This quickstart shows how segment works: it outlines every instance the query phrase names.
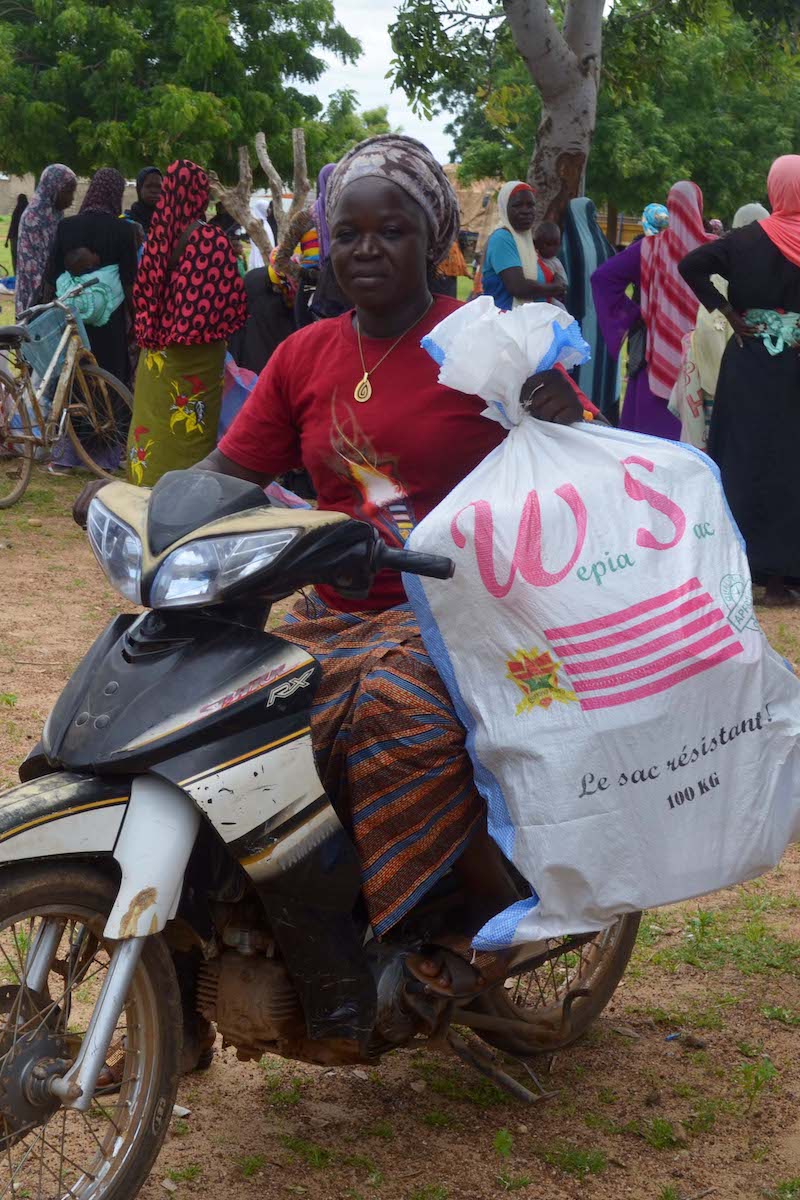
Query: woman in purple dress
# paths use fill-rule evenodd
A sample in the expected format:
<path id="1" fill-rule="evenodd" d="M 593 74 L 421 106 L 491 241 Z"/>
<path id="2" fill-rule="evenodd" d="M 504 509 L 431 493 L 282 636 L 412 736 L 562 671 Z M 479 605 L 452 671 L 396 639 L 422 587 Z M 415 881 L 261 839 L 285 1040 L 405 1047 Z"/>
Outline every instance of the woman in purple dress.
<path id="1" fill-rule="evenodd" d="M 619 427 L 674 440 L 680 439 L 680 424 L 668 409 L 668 398 L 680 368 L 680 347 L 683 334 L 693 326 L 697 303 L 678 273 L 677 264 L 685 254 L 706 239 L 702 229 L 702 196 L 696 185 L 683 181 L 672 188 L 668 198 L 669 228 L 658 222 L 650 228 L 643 218 L 646 236 L 600 266 L 593 274 L 591 282 L 598 322 L 610 354 L 619 356 L 624 339 L 628 337 L 628 380 Z M 627 294 L 634 284 L 634 299 Z"/>

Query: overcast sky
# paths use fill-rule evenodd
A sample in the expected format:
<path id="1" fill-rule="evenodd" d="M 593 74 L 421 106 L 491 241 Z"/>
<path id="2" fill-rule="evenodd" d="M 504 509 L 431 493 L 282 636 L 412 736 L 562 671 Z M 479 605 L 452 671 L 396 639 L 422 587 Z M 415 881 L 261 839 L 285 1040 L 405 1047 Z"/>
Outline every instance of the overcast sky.
<path id="1" fill-rule="evenodd" d="M 414 136 L 428 145 L 440 161 L 448 161 L 453 141 L 443 131 L 449 121 L 446 113 L 429 121 L 414 116 L 403 91 L 390 91 L 390 83 L 385 79 L 393 53 L 387 30 L 393 19 L 398 6 L 397 0 L 334 0 L 337 17 L 349 32 L 361 40 L 364 52 L 355 65 L 346 66 L 329 57 L 331 65 L 314 90 L 325 101 L 333 92 L 343 88 L 351 88 L 357 92 L 361 109 L 369 109 L 388 104 L 390 122 L 394 128 L 400 127 L 404 133 Z M 486 11 L 487 0 L 475 0 L 474 11 Z M 613 0 L 606 0 L 605 11 L 613 7 Z"/>
<path id="2" fill-rule="evenodd" d="M 388 104 L 390 122 L 393 127 L 424 142 L 442 162 L 448 160 L 453 141 L 443 132 L 448 120 L 446 114 L 429 121 L 414 116 L 403 91 L 390 91 L 390 82 L 385 78 L 392 56 L 391 42 L 387 31 L 398 7 L 397 0 L 335 0 L 337 17 L 348 31 L 361 41 L 364 53 L 355 65 L 347 66 L 329 56 L 330 67 L 313 91 L 325 102 L 332 92 L 350 87 L 357 93 L 360 109 L 370 109 Z"/>

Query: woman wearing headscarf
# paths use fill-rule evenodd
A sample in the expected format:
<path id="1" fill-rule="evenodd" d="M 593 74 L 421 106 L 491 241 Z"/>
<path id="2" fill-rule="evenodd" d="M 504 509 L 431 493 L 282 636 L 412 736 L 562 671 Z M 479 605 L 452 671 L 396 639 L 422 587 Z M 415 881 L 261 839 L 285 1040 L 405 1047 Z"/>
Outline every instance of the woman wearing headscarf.
<path id="1" fill-rule="evenodd" d="M 525 181 L 514 180 L 506 182 L 497 194 L 498 222 L 486 245 L 482 267 L 482 292 L 491 296 L 497 308 L 508 310 L 525 303 L 565 298 L 566 289 L 562 281 L 554 277 L 550 279 L 540 265 L 533 234 L 536 215 L 533 189 Z"/>
<path id="2" fill-rule="evenodd" d="M 654 236 L 668 228 L 669 222 L 669 211 L 665 205 L 658 203 L 650 203 L 644 208 L 640 222 L 644 236 Z"/>
<path id="3" fill-rule="evenodd" d="M 731 327 L 719 310 L 709 311 L 702 303 L 698 310 L 695 328 L 684 336 L 681 369 L 671 394 L 669 404 L 670 411 L 681 421 L 681 441 L 706 452 L 708 445 L 708 436 L 722 357 L 732 332 Z M 769 211 L 757 202 L 741 206 L 734 216 L 732 228 L 738 229 L 769 216 Z M 728 282 L 719 275 L 714 275 L 711 280 L 719 292 L 727 298 Z"/>
<path id="4" fill-rule="evenodd" d="M 778 157 L 768 175 L 768 196 L 773 213 L 689 254 L 680 264 L 681 274 L 699 301 L 710 311 L 720 311 L 734 331 L 722 358 L 709 436 L 709 452 L 719 466 L 726 496 L 746 544 L 751 571 L 756 579 L 767 584 L 765 603 L 772 606 L 795 602 L 786 584 L 787 579 L 800 579 L 800 489 L 797 483 L 797 446 L 800 440 L 800 171 L 800 155 Z M 714 274 L 728 280 L 727 299 L 713 283 Z"/>
<path id="5" fill-rule="evenodd" d="M 599 266 L 615 255 L 615 251 L 598 224 L 596 206 L 590 198 L 582 197 L 570 201 L 566 212 L 561 254 L 569 281 L 565 302 L 568 311 L 580 323 L 582 332 L 591 349 L 591 359 L 573 371 L 573 379 L 605 416 L 615 424 L 618 416 L 619 373 L 617 364 L 609 353 L 602 336 L 591 285 L 592 275 Z"/>
<path id="6" fill-rule="evenodd" d="M 19 226 L 22 215 L 28 205 L 27 195 L 19 193 L 15 207 L 12 213 L 4 246 L 11 249 L 12 275 L 16 275 L 17 255 L 17 246 L 19 231 Z"/>
<path id="7" fill-rule="evenodd" d="M 628 382 L 619 423 L 622 428 L 675 440 L 680 437 L 680 424 L 668 409 L 669 396 L 680 372 L 683 336 L 694 327 L 697 310 L 696 300 L 678 272 L 678 263 L 691 250 L 714 239 L 703 230 L 702 193 L 695 183 L 683 180 L 672 187 L 668 197 L 669 227 L 655 235 L 639 239 L 596 271 L 591 280 L 600 329 L 611 356 L 618 358 L 624 338 L 643 324 L 645 331 L 644 345 L 630 353 Z M 627 294 L 631 284 L 640 291 L 638 301 Z"/>
<path id="8" fill-rule="evenodd" d="M 17 270 L 15 304 L 17 316 L 34 303 L 34 297 L 42 282 L 58 225 L 65 211 L 72 204 L 78 180 L 73 171 L 63 164 L 51 164 L 43 171 L 34 195 L 20 219 L 17 249 Z"/>
<path id="9" fill-rule="evenodd" d="M 131 482 L 150 487 L 168 470 L 191 467 L 215 446 L 221 405 L 226 342 L 246 321 L 246 303 L 244 287 L 228 237 L 220 229 L 204 221 L 209 199 L 209 180 L 206 171 L 189 160 L 177 160 L 168 168 L 140 263 L 133 292 L 136 339 L 142 351 L 137 370 L 132 421 L 128 445 L 128 475 Z"/>
<path id="10" fill-rule="evenodd" d="M 102 168 L 94 174 L 78 214 L 65 219 L 58 225 L 45 279 L 58 292 L 66 291 L 83 277 L 97 278 L 100 284 L 94 289 L 98 294 L 94 313 L 90 312 L 89 296 L 79 308 L 84 320 L 92 352 L 100 365 L 128 385 L 130 365 L 128 350 L 127 319 L 132 307 L 132 292 L 137 266 L 136 241 L 133 225 L 120 219 L 126 180 L 120 172 L 112 168 Z M 107 303 L 100 303 L 102 288 Z"/>
<path id="11" fill-rule="evenodd" d="M 414 525 L 496 446 L 505 433 L 480 415 L 485 402 L 438 384 L 438 368 L 419 341 L 460 304 L 430 291 L 433 269 L 454 239 L 459 214 L 455 193 L 438 163 L 423 145 L 407 136 L 383 135 L 365 141 L 344 156 L 329 180 L 326 212 L 330 228 L 330 258 L 339 284 L 354 309 L 337 318 L 317 322 L 290 336 L 276 351 L 221 445 L 199 466 L 263 484 L 290 469 L 304 465 L 312 477 L 322 509 L 337 510 L 375 525 L 388 544 L 401 548 Z M 322 586 L 297 608 L 286 638 L 312 652 L 324 666 L 311 718 L 320 776 L 350 829 L 360 857 L 364 896 L 373 930 L 380 937 L 403 917 L 454 862 L 482 879 L 484 907 L 465 936 L 508 900 L 497 881 L 492 842 L 476 838 L 465 859 L 462 852 L 486 822 L 460 725 L 447 692 L 428 657 L 399 576 L 385 572 L 366 599 L 353 600 Z M 560 423 L 581 419 L 582 403 L 565 375 L 549 371 L 527 386 L 532 410 Z M 432 962 L 432 978 L 447 986 L 440 963 Z"/>
<path id="12" fill-rule="evenodd" d="M 156 166 L 149 166 L 142 169 L 137 176 L 136 181 L 137 199 L 125 213 L 126 217 L 142 226 L 146 234 L 149 230 L 150 226 L 161 191 L 163 180 L 162 172 Z"/>

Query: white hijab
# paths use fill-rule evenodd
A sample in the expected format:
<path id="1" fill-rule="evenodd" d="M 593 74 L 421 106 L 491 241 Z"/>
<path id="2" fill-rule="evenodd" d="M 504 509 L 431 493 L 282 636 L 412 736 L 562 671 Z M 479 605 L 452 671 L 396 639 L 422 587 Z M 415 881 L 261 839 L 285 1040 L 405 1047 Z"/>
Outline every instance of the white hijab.
<path id="1" fill-rule="evenodd" d="M 498 222 L 496 228 L 506 230 L 511 233 L 517 247 L 523 272 L 525 278 L 534 282 L 539 282 L 539 258 L 534 243 L 532 230 L 522 232 L 514 229 L 509 219 L 508 206 L 511 196 L 519 186 L 527 187 L 524 181 L 512 180 L 503 185 L 498 194 Z M 524 305 L 526 301 L 514 298 L 513 307 Z"/>
<path id="2" fill-rule="evenodd" d="M 738 209 L 733 219 L 733 228 L 737 229 L 769 217 L 769 212 L 764 206 L 759 203 L 751 203 L 743 206 Z"/>

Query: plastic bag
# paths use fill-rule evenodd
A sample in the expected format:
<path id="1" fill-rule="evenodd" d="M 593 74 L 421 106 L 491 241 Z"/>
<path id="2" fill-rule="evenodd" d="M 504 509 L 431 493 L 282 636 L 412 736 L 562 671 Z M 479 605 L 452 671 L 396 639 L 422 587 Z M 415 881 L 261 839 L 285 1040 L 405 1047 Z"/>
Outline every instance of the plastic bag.
<path id="1" fill-rule="evenodd" d="M 404 578 L 432 659 L 445 680 L 467 733 L 477 784 L 487 802 L 490 832 L 536 893 L 489 923 L 474 941 L 486 948 L 603 928 L 621 913 L 679 901 L 757 876 L 778 862 L 787 843 L 800 837 L 800 683 L 765 640 L 754 614 L 746 555 L 712 462 L 693 448 L 592 424 L 561 427 L 522 416 L 515 398 L 523 378 L 542 361 L 521 355 L 521 346 L 541 350 L 543 304 L 507 314 L 530 321 L 528 336 L 508 345 L 506 322 L 495 350 L 486 320 L 484 341 L 463 354 L 456 313 L 428 336 L 442 366 L 441 380 L 489 399 L 487 414 L 512 425 L 509 435 L 412 533 L 409 548 L 453 557 L 457 572 L 450 582 Z"/>

